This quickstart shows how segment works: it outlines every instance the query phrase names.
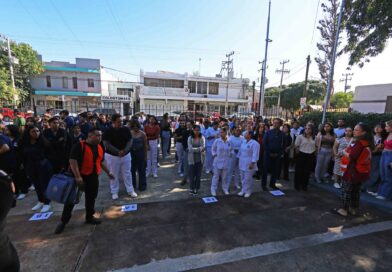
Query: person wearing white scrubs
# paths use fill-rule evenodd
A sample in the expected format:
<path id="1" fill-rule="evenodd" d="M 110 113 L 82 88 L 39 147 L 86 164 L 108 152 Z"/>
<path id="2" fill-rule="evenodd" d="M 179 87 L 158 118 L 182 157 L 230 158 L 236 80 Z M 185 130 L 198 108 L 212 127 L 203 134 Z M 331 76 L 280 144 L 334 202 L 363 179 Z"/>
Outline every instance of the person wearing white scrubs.
<path id="1" fill-rule="evenodd" d="M 222 182 L 222 189 L 225 195 L 229 195 L 229 185 L 228 181 L 227 176 L 229 165 L 230 160 L 232 155 L 232 148 L 227 136 L 227 131 L 224 127 L 220 131 L 220 138 L 214 141 L 211 152 L 214 159 L 213 162 L 213 167 L 214 167 L 212 180 L 211 187 L 211 195 L 216 197 L 216 192 L 218 185 L 220 177 Z"/>
<path id="2" fill-rule="evenodd" d="M 240 150 L 237 157 L 239 158 L 239 167 L 241 174 L 242 188 L 238 195 L 239 196 L 243 196 L 246 198 L 250 197 L 252 192 L 253 178 L 254 173 L 257 169 L 257 163 L 259 156 L 260 146 L 258 142 L 253 139 L 251 134 L 248 130 L 244 135 L 245 140 L 242 142 Z"/>
<path id="3" fill-rule="evenodd" d="M 241 189 L 240 182 L 240 181 L 239 158 L 237 156 L 241 147 L 242 142 L 244 141 L 244 137 L 241 134 L 241 129 L 237 127 L 233 129 L 233 133 L 234 134 L 229 137 L 229 142 L 231 143 L 232 149 L 232 154 L 229 165 L 228 174 L 227 176 L 229 187 L 234 177 L 234 184 L 237 189 Z"/>
<path id="4" fill-rule="evenodd" d="M 206 145 L 206 153 L 205 166 L 204 166 L 206 174 L 208 174 L 212 171 L 213 161 L 214 159 L 212 155 L 211 151 L 213 144 L 218 137 L 219 139 L 219 135 L 218 122 L 213 122 L 212 127 L 209 127 L 205 133 Z"/>

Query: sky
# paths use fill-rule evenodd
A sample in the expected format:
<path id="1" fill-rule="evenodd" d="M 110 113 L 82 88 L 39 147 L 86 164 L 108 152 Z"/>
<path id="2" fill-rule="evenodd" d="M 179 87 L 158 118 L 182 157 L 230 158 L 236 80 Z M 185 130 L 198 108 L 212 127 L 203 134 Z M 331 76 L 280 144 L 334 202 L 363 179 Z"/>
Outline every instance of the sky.
<path id="1" fill-rule="evenodd" d="M 268 0 L 87 0 L 43 0 L 37 1 L 25 0 L 3 1 L 0 11 L 0 32 L 15 41 L 28 43 L 43 56 L 44 61 L 63 61 L 74 62 L 76 57 L 97 58 L 101 60 L 101 65 L 139 75 L 141 69 L 150 72 L 160 70 L 182 73 L 186 72 L 191 73 L 200 71 L 200 75 L 213 76 L 221 71 L 221 63 L 229 52 L 234 51 L 234 72 L 236 77 L 244 77 L 255 81 L 259 86 L 260 70 L 259 63 L 264 57 L 268 4 Z M 270 37 L 273 41 L 269 44 L 267 77 L 268 81 L 267 87 L 280 85 L 280 75 L 275 71 L 281 68 L 280 61 L 289 60 L 285 67 L 291 72 L 283 77 L 283 85 L 304 80 L 307 54 L 311 56 L 312 61 L 309 74 L 309 79 L 320 79 L 318 69 L 314 59 L 317 55 L 316 44 L 319 40 L 319 32 L 316 28 L 318 20 L 323 16 L 320 4 L 325 0 L 272 0 Z M 350 83 L 353 91 L 355 86 L 362 85 L 390 83 L 391 67 L 388 62 L 392 57 L 392 47 L 388 45 L 384 52 L 367 63 L 364 68 L 354 67 L 350 71 L 354 74 Z M 337 60 L 334 80 L 337 91 L 343 90 L 342 73 L 346 72 L 348 56 L 342 56 Z M 137 81 L 138 77 L 117 73 L 124 80 Z"/>

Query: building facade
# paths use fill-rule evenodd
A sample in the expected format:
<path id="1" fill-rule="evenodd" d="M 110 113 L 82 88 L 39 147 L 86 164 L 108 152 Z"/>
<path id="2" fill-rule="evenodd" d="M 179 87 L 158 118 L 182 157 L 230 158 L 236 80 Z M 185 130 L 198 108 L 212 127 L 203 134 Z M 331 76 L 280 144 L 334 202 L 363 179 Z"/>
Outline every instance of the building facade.
<path id="1" fill-rule="evenodd" d="M 219 77 L 210 77 L 176 73 L 160 71 L 156 72 L 145 72 L 141 69 L 140 76 L 141 85 L 137 89 L 136 93 L 138 101 L 138 111 L 156 115 L 161 115 L 165 113 L 189 111 L 207 113 L 218 112 L 223 116 L 225 112 L 226 97 L 227 85 L 228 87 L 228 114 L 250 111 L 252 101 L 248 94 L 249 79 L 230 78 L 230 79 Z"/>
<path id="2" fill-rule="evenodd" d="M 378 85 L 373 85 L 357 86 L 355 89 L 354 97 L 353 101 L 350 106 L 352 110 L 364 113 L 381 113 L 392 112 L 392 84 L 376 84 Z"/>

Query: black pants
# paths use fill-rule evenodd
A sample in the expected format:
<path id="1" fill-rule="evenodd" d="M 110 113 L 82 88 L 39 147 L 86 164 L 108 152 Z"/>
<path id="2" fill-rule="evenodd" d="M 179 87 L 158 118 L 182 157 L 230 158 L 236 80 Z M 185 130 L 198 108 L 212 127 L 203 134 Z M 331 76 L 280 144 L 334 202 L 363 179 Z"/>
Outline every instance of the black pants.
<path id="1" fill-rule="evenodd" d="M 146 166 L 144 153 L 144 149 L 139 149 L 141 150 L 132 150 L 131 153 L 131 160 L 132 158 L 131 166 L 131 170 L 133 186 L 136 189 L 140 189 L 138 190 L 142 191 L 146 190 L 147 186 L 146 179 Z M 138 173 L 139 181 L 137 186 L 136 176 L 136 172 Z"/>
<path id="2" fill-rule="evenodd" d="M 48 185 L 53 173 L 52 166 L 50 162 L 46 159 L 37 162 L 29 161 L 26 166 L 26 173 L 31 182 L 34 184 L 35 190 L 37 195 L 38 201 L 43 203 L 46 205 L 50 203 L 50 200 L 46 198 L 45 193 Z"/>
<path id="3" fill-rule="evenodd" d="M 289 168 L 290 162 L 289 153 L 286 153 L 285 151 L 284 156 L 282 160 L 283 175 L 283 179 L 285 180 L 289 180 Z"/>
<path id="4" fill-rule="evenodd" d="M 94 174 L 87 176 L 82 176 L 84 184 L 85 201 L 86 219 L 87 220 L 92 218 L 95 212 L 95 201 L 97 197 L 98 193 L 99 184 L 98 175 Z M 65 204 L 63 210 L 62 216 L 61 219 L 62 223 L 67 224 L 69 221 L 72 215 L 72 211 L 74 207 L 74 204 Z"/>
<path id="5" fill-rule="evenodd" d="M 192 190 L 196 190 L 200 189 L 200 183 L 202 168 L 203 166 L 201 162 L 197 162 L 192 165 L 189 165 L 189 170 L 190 188 Z"/>
<path id="6" fill-rule="evenodd" d="M 271 173 L 270 186 L 271 187 L 275 186 L 276 180 L 279 178 L 281 170 L 281 156 L 273 157 L 269 156 L 271 155 L 265 152 L 263 165 L 262 180 L 262 188 L 266 187 L 267 183 L 268 173 Z"/>
<path id="7" fill-rule="evenodd" d="M 28 189 L 31 185 L 31 183 L 29 179 L 27 179 L 25 169 L 18 169 L 14 171 L 13 175 L 13 179 L 15 183 L 15 192 L 16 194 L 23 193 L 21 194 L 26 194 L 28 193 Z"/>
<path id="8" fill-rule="evenodd" d="M 307 190 L 309 179 L 310 174 L 314 169 L 315 154 L 309 154 L 301 152 L 300 151 L 296 159 L 294 185 L 296 190 Z"/>

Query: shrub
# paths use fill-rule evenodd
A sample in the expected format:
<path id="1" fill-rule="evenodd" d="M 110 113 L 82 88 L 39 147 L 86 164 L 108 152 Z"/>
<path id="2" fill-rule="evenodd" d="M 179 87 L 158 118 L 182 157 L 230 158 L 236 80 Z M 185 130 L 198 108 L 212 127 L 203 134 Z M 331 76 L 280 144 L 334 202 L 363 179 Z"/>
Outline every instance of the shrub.
<path id="1" fill-rule="evenodd" d="M 382 114 L 372 113 L 365 114 L 357 112 L 347 113 L 349 112 L 327 112 L 326 117 L 326 121 L 331 122 L 335 127 L 339 119 L 344 119 L 347 126 L 353 127 L 360 122 L 365 123 L 372 127 L 378 124 L 383 123 L 387 121 L 392 120 L 392 113 L 386 113 Z M 316 126 L 321 123 L 322 117 L 322 112 L 308 112 L 303 115 L 299 120 L 302 126 L 306 124 L 309 120 L 313 120 L 316 124 Z"/>

